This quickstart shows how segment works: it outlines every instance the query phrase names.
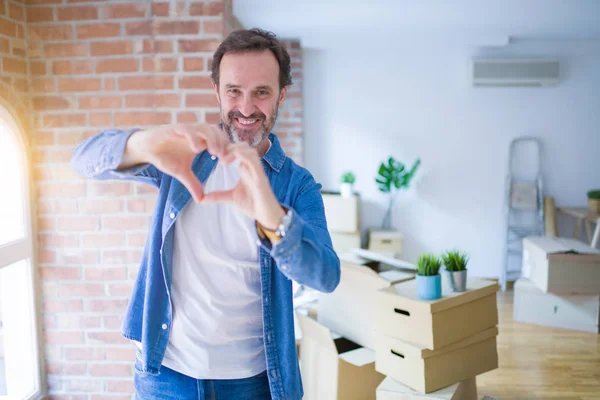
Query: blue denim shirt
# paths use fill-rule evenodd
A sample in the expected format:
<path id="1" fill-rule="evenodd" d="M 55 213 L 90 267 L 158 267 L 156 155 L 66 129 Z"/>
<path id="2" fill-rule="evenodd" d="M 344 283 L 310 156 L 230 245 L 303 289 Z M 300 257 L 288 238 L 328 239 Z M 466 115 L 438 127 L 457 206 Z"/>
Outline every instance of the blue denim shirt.
<path id="1" fill-rule="evenodd" d="M 291 280 L 323 292 L 332 292 L 340 281 L 340 262 L 333 249 L 325 218 L 323 201 L 320 192 L 321 187 L 307 170 L 286 156 L 276 136 L 270 133 L 271 147 L 261 161 L 274 193 L 281 205 L 292 211 L 292 222 L 285 237 L 272 247 L 268 239 L 262 240 L 257 236 L 260 263 L 264 342 L 269 382 L 273 399 L 302 399 L 303 391 L 295 344 L 294 323 Z M 128 138 L 135 130 L 110 129 L 87 139 L 78 146 L 73 154 L 72 165 L 76 172 L 85 177 L 100 180 L 120 179 L 147 183 L 158 188 L 158 197 L 139 271 L 127 309 L 121 333 L 127 338 L 141 343 L 141 350 L 136 368 L 138 373 L 157 375 L 168 343 L 172 320 L 172 307 L 170 295 L 174 229 L 179 214 L 191 199 L 190 193 L 179 181 L 148 164 L 117 171 Z M 196 156 L 192 164 L 192 169 L 201 182 L 205 182 L 218 161 L 205 151 Z"/>

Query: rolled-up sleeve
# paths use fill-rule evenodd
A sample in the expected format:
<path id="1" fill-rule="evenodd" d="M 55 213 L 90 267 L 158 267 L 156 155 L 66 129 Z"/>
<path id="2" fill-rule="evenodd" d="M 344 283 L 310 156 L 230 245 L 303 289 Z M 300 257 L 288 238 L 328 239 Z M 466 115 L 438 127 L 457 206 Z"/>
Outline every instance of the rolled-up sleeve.
<path id="1" fill-rule="evenodd" d="M 270 252 L 279 270 L 287 277 L 301 284 L 326 293 L 331 292 L 336 288 L 340 280 L 340 261 L 333 248 L 331 238 L 327 228 L 323 202 L 320 190 L 321 186 L 312 180 L 300 193 L 293 206 L 281 205 L 291 212 L 291 222 L 285 236 L 274 245 L 266 238 L 260 238 L 261 242 Z"/>
<path id="2" fill-rule="evenodd" d="M 78 145 L 73 154 L 71 160 L 71 165 L 75 172 L 83 177 L 98 180 L 132 180 L 150 184 L 159 187 L 162 173 L 150 164 L 145 164 L 137 165 L 127 169 L 117 169 L 121 163 L 128 139 L 134 133 L 141 129 L 136 128 L 129 130 L 109 129 L 102 132 L 85 140 Z"/>

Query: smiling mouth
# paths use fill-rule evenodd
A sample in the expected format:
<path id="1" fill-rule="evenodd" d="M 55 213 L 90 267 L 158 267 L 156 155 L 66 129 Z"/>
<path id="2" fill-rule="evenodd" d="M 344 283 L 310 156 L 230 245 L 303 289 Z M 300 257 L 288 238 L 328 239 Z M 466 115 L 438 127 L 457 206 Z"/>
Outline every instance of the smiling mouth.
<path id="1" fill-rule="evenodd" d="M 248 129 L 249 128 L 253 128 L 259 125 L 261 120 L 260 119 L 252 118 L 234 118 L 236 125 L 242 128 Z"/>

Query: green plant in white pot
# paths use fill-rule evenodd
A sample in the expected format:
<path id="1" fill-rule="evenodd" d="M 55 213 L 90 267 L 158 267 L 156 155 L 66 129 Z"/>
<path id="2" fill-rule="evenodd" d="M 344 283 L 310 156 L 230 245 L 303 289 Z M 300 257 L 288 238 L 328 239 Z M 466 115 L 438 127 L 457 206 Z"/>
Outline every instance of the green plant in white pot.
<path id="1" fill-rule="evenodd" d="M 587 192 L 588 200 L 588 207 L 592 212 L 596 213 L 600 213 L 600 190 L 591 190 Z"/>
<path id="2" fill-rule="evenodd" d="M 469 258 L 467 253 L 456 250 L 450 250 L 443 254 L 442 258 L 450 285 L 451 289 L 456 292 L 462 292 L 466 290 L 467 276 L 467 265 Z"/>
<path id="3" fill-rule="evenodd" d="M 378 186 L 379 191 L 389 196 L 388 205 L 382 224 L 382 229 L 387 230 L 391 229 L 392 211 L 396 195 L 402 189 L 408 189 L 413 178 L 421 162 L 418 158 L 409 170 L 406 168 L 405 164 L 391 157 L 386 162 L 381 162 L 379 167 L 377 176 L 375 180 Z"/>
<path id="4" fill-rule="evenodd" d="M 441 294 L 442 290 L 441 285 L 441 276 L 439 273 L 441 266 L 441 260 L 434 254 L 427 253 L 422 255 L 421 254 L 417 263 L 417 274 L 416 276 L 417 294 L 420 299 L 427 300 L 433 300 L 441 298 Z"/>
<path id="5" fill-rule="evenodd" d="M 347 198 L 352 197 L 353 193 L 353 185 L 356 180 L 354 173 L 350 171 L 345 171 L 342 175 L 340 179 L 340 188 L 341 196 Z"/>

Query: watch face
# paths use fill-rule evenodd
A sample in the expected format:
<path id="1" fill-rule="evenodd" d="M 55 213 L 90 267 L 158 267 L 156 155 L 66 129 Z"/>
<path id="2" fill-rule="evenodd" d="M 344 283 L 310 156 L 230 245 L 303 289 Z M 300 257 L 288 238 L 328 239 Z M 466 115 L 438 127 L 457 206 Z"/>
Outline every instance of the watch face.
<path id="1" fill-rule="evenodd" d="M 284 216 L 282 219 L 281 223 L 276 233 L 280 236 L 285 236 L 286 231 L 287 231 L 292 219 L 291 211 L 288 211 Z"/>
<path id="2" fill-rule="evenodd" d="M 290 224 L 292 220 L 292 215 L 291 211 L 288 211 L 284 217 L 284 225 L 286 229 Z"/>

